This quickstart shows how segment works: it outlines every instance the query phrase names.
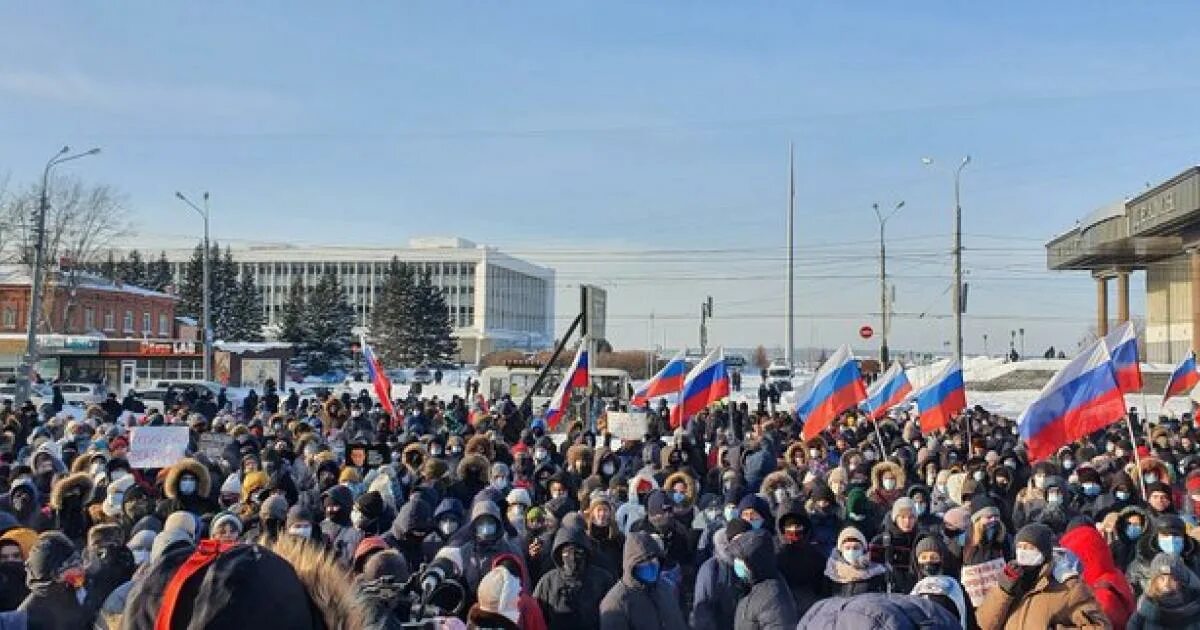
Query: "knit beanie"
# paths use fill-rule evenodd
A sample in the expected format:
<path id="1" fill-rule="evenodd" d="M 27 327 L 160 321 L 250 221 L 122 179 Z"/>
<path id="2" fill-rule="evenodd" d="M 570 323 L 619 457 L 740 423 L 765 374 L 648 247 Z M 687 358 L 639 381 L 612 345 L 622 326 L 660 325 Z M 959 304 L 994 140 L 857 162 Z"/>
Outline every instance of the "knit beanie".
<path id="1" fill-rule="evenodd" d="M 109 523 L 94 525 L 88 532 L 87 537 L 87 541 L 88 547 L 93 548 L 119 546 L 123 544 L 124 540 L 124 533 L 120 525 Z"/>
<path id="2" fill-rule="evenodd" d="M 654 490 L 649 495 L 647 501 L 647 510 L 650 515 L 659 515 L 671 512 L 672 505 L 666 494 L 660 490 Z"/>
<path id="3" fill-rule="evenodd" d="M 230 513 L 226 512 L 220 514 L 212 520 L 210 527 L 210 532 L 216 532 L 223 523 L 228 523 L 232 525 L 237 536 L 240 536 L 243 528 L 241 520 L 236 516 Z"/>
<path id="4" fill-rule="evenodd" d="M 1151 563 L 1149 575 L 1149 580 L 1160 575 L 1170 574 L 1183 584 L 1188 584 L 1187 574 L 1189 570 L 1183 561 L 1182 556 L 1161 552 L 1154 557 Z"/>
<path id="5" fill-rule="evenodd" d="M 942 552 L 942 548 L 937 540 L 931 535 L 926 535 L 921 537 L 921 538 L 915 546 L 913 551 L 914 557 L 919 557 L 922 553 L 929 552 Z"/>
<path id="6" fill-rule="evenodd" d="M 965 531 L 970 527 L 971 514 L 967 508 L 960 507 L 956 507 L 947 511 L 943 517 L 943 522 L 945 526 L 951 529 L 959 531 Z"/>
<path id="7" fill-rule="evenodd" d="M 502 567 L 495 567 L 484 576 L 480 582 L 477 591 L 477 598 L 480 609 L 484 611 L 502 615 L 507 618 L 515 624 L 519 622 L 519 615 L 518 600 L 520 593 L 520 581 L 506 569 Z"/>
<path id="8" fill-rule="evenodd" d="M 911 498 L 903 497 L 893 503 L 891 511 L 891 518 L 895 521 L 902 513 L 907 512 L 915 514 L 915 503 Z"/>
<path id="9" fill-rule="evenodd" d="M 725 528 L 726 540 L 731 541 L 739 535 L 753 529 L 748 522 L 740 518 L 734 518 L 727 523 Z"/>
<path id="10" fill-rule="evenodd" d="M 1183 536 L 1186 532 L 1186 526 L 1183 520 L 1179 516 L 1171 514 L 1165 514 L 1154 520 L 1154 531 L 1158 534 L 1169 534 Z"/>
<path id="11" fill-rule="evenodd" d="M 180 532 L 187 535 L 188 539 L 194 543 L 198 538 L 199 525 L 196 517 L 188 511 L 177 511 L 170 514 L 164 524 L 162 532 Z"/>
<path id="12" fill-rule="evenodd" d="M 376 519 L 383 515 L 384 503 L 380 494 L 376 491 L 369 491 L 359 496 L 355 502 L 355 506 L 367 519 Z"/>
<path id="13" fill-rule="evenodd" d="M 1016 535 L 1014 541 L 1014 545 L 1022 542 L 1030 544 L 1036 547 L 1043 555 L 1044 559 L 1050 559 L 1052 555 L 1054 534 L 1052 530 L 1047 526 L 1041 523 L 1031 523 L 1021 528 Z"/>
<path id="14" fill-rule="evenodd" d="M 237 473 L 229 474 L 220 487 L 220 494 L 226 494 L 241 495 L 242 483 Z"/>
<path id="15" fill-rule="evenodd" d="M 491 466 L 489 479 L 494 479 L 498 477 L 502 477 L 506 479 L 509 477 L 510 471 L 509 466 L 501 462 L 496 462 Z"/>
<path id="16" fill-rule="evenodd" d="M 262 505 L 260 509 L 260 518 L 264 519 L 272 519 L 282 521 L 286 519 L 288 507 L 286 499 L 282 496 L 277 494 L 269 497 Z"/>
<path id="17" fill-rule="evenodd" d="M 529 493 L 525 488 L 515 488 L 508 493 L 506 497 L 506 501 L 508 505 L 522 505 L 529 507 L 532 503 Z"/>

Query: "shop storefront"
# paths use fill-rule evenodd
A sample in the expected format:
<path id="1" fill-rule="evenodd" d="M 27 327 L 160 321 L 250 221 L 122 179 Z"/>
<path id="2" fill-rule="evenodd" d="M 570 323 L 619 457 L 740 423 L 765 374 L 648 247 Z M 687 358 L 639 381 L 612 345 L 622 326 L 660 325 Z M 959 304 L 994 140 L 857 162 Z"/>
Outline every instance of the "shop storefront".
<path id="1" fill-rule="evenodd" d="M 145 387 L 153 380 L 203 380 L 203 349 L 201 344 L 190 341 L 99 340 L 98 351 L 89 356 L 58 356 L 58 368 L 63 380 L 93 382 L 100 381 L 108 384 L 110 388 L 123 394 L 131 388 Z"/>

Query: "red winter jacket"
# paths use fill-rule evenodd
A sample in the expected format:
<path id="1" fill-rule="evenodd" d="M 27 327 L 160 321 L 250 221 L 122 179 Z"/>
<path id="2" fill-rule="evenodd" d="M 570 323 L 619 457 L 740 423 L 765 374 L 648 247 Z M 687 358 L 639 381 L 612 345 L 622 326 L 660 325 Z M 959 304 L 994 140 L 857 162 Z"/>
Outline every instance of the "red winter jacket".
<path id="1" fill-rule="evenodd" d="M 1062 537 L 1060 544 L 1074 553 L 1083 564 L 1083 581 L 1091 588 L 1098 603 L 1110 621 L 1114 630 L 1124 630 L 1129 619 L 1136 608 L 1136 598 L 1124 574 L 1115 566 L 1110 549 L 1099 532 L 1094 527 L 1080 526 L 1069 531 Z"/>

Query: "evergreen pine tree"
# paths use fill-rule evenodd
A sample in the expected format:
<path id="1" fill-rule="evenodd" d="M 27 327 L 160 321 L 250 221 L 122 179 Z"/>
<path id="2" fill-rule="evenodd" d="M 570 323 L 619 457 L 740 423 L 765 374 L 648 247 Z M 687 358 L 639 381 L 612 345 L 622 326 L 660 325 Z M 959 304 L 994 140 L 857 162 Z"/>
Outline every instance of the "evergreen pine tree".
<path id="1" fill-rule="evenodd" d="M 198 325 L 202 325 L 203 295 L 203 263 L 204 253 L 202 243 L 197 245 L 183 275 L 181 284 L 178 288 L 179 301 L 176 310 L 177 315 L 195 319 Z"/>
<path id="2" fill-rule="evenodd" d="M 385 365 L 398 366 L 417 366 L 421 360 L 420 351 L 416 346 L 415 334 L 417 329 L 415 294 L 415 279 L 412 269 L 394 257 L 391 262 L 372 309 L 370 326 L 373 347 Z"/>
<path id="3" fill-rule="evenodd" d="M 117 276 L 116 273 L 116 263 L 113 251 L 110 249 L 104 262 L 99 266 L 98 273 L 103 277 L 110 280 L 115 280 Z"/>
<path id="4" fill-rule="evenodd" d="M 146 288 L 158 291 L 165 291 L 172 285 L 174 280 L 171 266 L 166 257 L 165 252 L 160 252 L 160 258 L 147 264 L 146 279 Z"/>
<path id="5" fill-rule="evenodd" d="M 210 262 L 210 281 L 211 309 L 215 339 L 233 341 L 241 332 L 240 320 L 241 316 L 238 307 L 238 269 L 228 246 L 222 258 L 218 244 L 213 244 L 213 258 Z"/>
<path id="6" fill-rule="evenodd" d="M 246 267 L 242 278 L 238 283 L 238 289 L 235 302 L 237 315 L 234 341 L 255 342 L 263 341 L 262 331 L 265 324 L 263 313 L 263 306 L 256 282 L 254 272 L 251 267 Z"/>
<path id="7" fill-rule="evenodd" d="M 279 329 L 278 340 L 298 344 L 304 340 L 303 317 L 306 307 L 306 293 L 300 276 L 293 276 L 292 284 L 289 289 L 288 299 L 281 310 L 279 318 Z"/>
<path id="8" fill-rule="evenodd" d="M 430 272 L 427 270 L 419 276 L 414 290 L 415 295 L 417 327 L 417 345 L 423 363 L 434 362 L 446 362 L 454 359 L 458 351 L 457 341 L 452 336 L 453 329 L 443 291 L 433 283 Z"/>
<path id="9" fill-rule="evenodd" d="M 304 337 L 301 343 L 300 358 L 306 363 L 308 374 L 324 374 L 335 368 L 344 366 L 350 353 L 351 334 L 356 321 L 355 312 L 347 300 L 345 293 L 335 274 L 324 274 L 310 294 L 302 320 Z"/>
<path id="10" fill-rule="evenodd" d="M 125 258 L 116 264 L 116 271 L 117 277 L 122 283 L 141 287 L 145 286 L 146 274 L 146 266 L 139 251 L 135 249 L 130 251 L 126 254 Z"/>

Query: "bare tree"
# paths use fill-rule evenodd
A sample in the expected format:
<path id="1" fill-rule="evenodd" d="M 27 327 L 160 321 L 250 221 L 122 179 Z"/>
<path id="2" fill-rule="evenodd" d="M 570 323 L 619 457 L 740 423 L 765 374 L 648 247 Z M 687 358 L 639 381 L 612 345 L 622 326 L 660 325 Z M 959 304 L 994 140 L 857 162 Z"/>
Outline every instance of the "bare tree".
<path id="1" fill-rule="evenodd" d="M 44 252 L 47 272 L 56 271 L 66 291 L 61 327 L 66 332 L 77 289 L 83 278 L 77 272 L 98 262 L 115 239 L 129 234 L 131 229 L 126 197 L 107 184 L 88 184 L 71 175 L 59 175 L 52 178 L 48 187 L 48 207 L 45 222 Z M 0 258 L 33 266 L 37 211 L 41 193 L 40 183 L 35 183 L 0 204 L 0 222 L 12 224 L 11 237 L 0 240 Z M 54 290 L 46 293 L 45 319 L 41 326 L 54 332 L 56 322 L 52 321 Z"/>

